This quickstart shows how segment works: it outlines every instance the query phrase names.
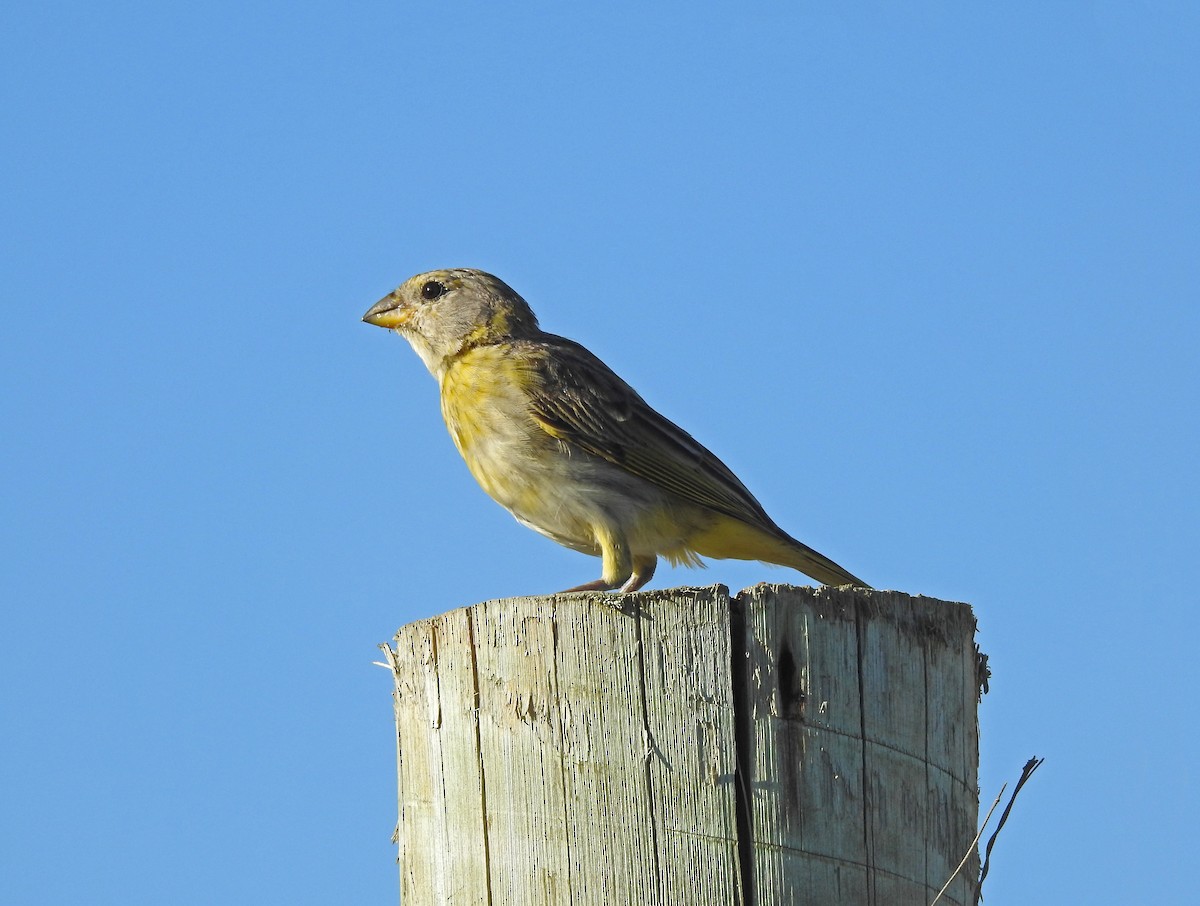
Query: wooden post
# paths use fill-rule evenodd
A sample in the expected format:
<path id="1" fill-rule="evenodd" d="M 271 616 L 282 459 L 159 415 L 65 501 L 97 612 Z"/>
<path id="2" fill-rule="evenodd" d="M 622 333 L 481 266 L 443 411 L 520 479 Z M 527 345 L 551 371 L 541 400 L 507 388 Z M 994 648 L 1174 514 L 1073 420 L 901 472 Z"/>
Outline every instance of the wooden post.
<path id="1" fill-rule="evenodd" d="M 477 904 L 492 906 L 576 906 L 580 904 L 928 906 L 968 850 L 973 855 L 939 903 L 973 905 L 978 863 L 972 844 L 978 812 L 975 621 L 969 606 L 890 592 L 760 585 L 732 597 L 724 586 L 672 589 L 617 596 L 575 594 L 490 601 L 402 627 L 392 650 L 399 753 L 399 854 L 402 906 Z"/>

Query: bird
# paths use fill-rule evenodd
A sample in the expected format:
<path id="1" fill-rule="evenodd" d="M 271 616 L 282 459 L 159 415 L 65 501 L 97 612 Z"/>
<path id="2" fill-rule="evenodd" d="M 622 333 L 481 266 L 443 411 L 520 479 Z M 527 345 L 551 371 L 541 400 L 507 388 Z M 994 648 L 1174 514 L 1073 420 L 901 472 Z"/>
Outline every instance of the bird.
<path id="1" fill-rule="evenodd" d="M 630 385 L 581 344 L 543 331 L 530 305 L 501 279 L 478 269 L 460 268 L 428 271 L 411 277 L 368 309 L 362 321 L 393 331 L 406 339 L 439 384 L 442 415 L 455 445 L 480 486 L 520 522 L 566 547 L 601 558 L 601 577 L 563 592 L 636 591 L 652 580 L 660 556 L 675 565 L 704 566 L 701 558 L 754 560 L 791 567 L 824 584 L 870 587 L 851 573 L 782 530 L 734 473 L 706 447 L 650 406 Z"/>

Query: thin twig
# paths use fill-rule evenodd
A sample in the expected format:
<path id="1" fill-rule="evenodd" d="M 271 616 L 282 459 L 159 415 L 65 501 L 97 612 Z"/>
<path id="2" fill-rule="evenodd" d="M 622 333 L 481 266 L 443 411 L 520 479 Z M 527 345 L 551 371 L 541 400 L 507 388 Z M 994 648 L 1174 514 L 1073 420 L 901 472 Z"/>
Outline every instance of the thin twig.
<path id="1" fill-rule="evenodd" d="M 1007 820 L 1017 796 L 1025 783 L 1045 760 L 1034 756 L 1026 764 L 995 830 L 989 840 L 985 850 L 985 858 L 981 871 L 976 894 L 976 905 L 982 900 L 982 884 L 988 873 L 991 853 L 997 837 Z"/>
<path id="2" fill-rule="evenodd" d="M 934 906 L 946 891 L 972 855 L 976 850 L 977 845 L 993 813 L 999 804 L 1007 785 L 1004 783 L 973 840 L 959 864 L 928 906 Z"/>

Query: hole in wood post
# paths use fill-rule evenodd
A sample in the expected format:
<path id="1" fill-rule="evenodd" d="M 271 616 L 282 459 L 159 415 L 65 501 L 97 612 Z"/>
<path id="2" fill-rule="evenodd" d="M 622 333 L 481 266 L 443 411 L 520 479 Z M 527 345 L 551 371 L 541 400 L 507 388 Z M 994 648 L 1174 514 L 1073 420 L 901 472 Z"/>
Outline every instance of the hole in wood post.
<path id="1" fill-rule="evenodd" d="M 803 721 L 806 701 L 806 695 L 795 660 L 789 647 L 785 644 L 780 654 L 777 670 L 780 707 L 780 717 L 789 720 Z"/>

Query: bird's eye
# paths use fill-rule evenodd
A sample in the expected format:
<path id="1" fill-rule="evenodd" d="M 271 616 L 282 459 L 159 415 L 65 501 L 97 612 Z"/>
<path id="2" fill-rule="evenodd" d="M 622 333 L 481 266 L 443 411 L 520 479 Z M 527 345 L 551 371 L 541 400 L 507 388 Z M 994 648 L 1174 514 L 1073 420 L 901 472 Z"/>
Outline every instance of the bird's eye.
<path id="1" fill-rule="evenodd" d="M 441 283 L 436 281 L 429 281 L 424 283 L 421 289 L 421 295 L 426 300 L 435 300 L 445 294 L 446 290 L 445 286 Z"/>

